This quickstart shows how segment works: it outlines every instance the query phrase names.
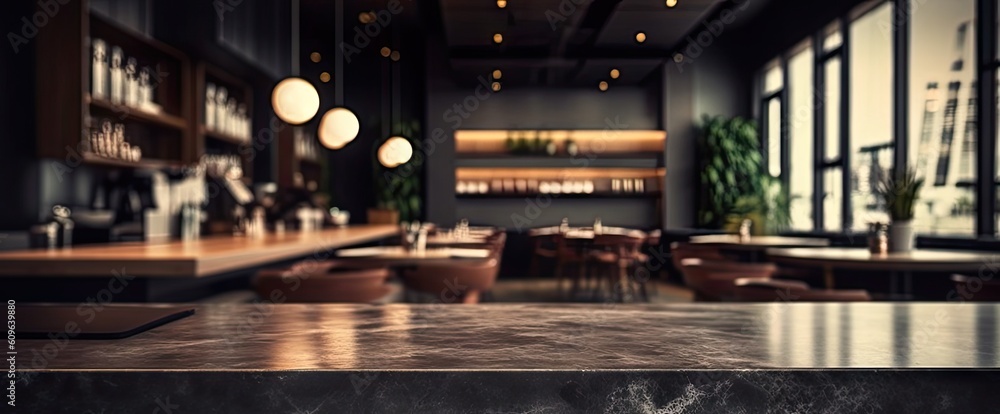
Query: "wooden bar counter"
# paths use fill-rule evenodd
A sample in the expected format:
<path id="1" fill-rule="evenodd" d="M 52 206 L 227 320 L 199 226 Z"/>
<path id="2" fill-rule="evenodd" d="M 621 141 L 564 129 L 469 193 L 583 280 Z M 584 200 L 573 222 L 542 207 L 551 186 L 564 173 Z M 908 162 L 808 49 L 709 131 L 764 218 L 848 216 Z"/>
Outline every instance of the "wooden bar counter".
<path id="1" fill-rule="evenodd" d="M 54 277 L 108 275 L 112 268 L 125 268 L 132 277 L 154 277 L 195 278 L 260 266 L 268 263 L 316 254 L 332 257 L 332 249 L 375 241 L 397 234 L 398 228 L 388 225 L 359 225 L 311 232 L 286 232 L 282 234 L 269 233 L 259 238 L 226 236 L 213 236 L 190 242 L 174 241 L 163 243 L 125 243 L 109 245 L 91 245 L 62 250 L 27 250 L 0 253 L 0 276 Z"/>
<path id="2" fill-rule="evenodd" d="M 309 232 L 290 231 L 280 234 L 268 234 L 258 238 L 248 237 L 214 236 L 188 242 L 175 241 L 163 243 L 126 243 L 107 245 L 90 245 L 61 250 L 25 250 L 0 253 L 0 282 L 12 292 L 11 299 L 27 302 L 79 302 L 91 300 L 122 302 L 174 302 L 195 301 L 224 292 L 248 289 L 250 277 L 256 269 L 278 263 L 310 257 L 320 260 L 334 257 L 334 249 L 373 242 L 398 234 L 397 227 L 389 225 L 359 225 Z"/>

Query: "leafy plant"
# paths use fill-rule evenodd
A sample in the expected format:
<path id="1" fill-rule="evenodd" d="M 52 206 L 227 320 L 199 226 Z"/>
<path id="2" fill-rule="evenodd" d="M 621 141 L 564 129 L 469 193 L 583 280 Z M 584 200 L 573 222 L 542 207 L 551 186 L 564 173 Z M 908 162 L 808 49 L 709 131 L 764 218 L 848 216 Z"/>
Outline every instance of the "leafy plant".
<path id="1" fill-rule="evenodd" d="M 699 225 L 711 228 L 723 228 L 736 217 L 756 216 L 757 229 L 763 227 L 761 221 L 772 219 L 780 221 L 768 227 L 775 228 L 788 222 L 786 191 L 769 176 L 763 166 L 757 126 L 755 122 L 738 117 L 730 118 L 704 116 L 700 143 L 701 193 L 698 217 Z M 779 191 L 772 191 L 776 185 Z"/>
<path id="2" fill-rule="evenodd" d="M 384 167 L 378 160 L 378 150 L 388 138 L 376 140 L 373 147 L 372 160 L 376 190 L 377 209 L 397 210 L 401 221 L 409 221 L 421 219 L 422 210 L 421 182 L 423 157 L 419 150 L 419 123 L 415 122 L 402 122 L 394 125 L 392 129 L 398 135 L 406 138 L 413 148 L 413 155 L 408 162 L 393 168 Z"/>
<path id="3" fill-rule="evenodd" d="M 891 220 L 896 221 L 903 221 L 912 220 L 914 216 L 914 208 L 919 198 L 919 194 L 924 182 L 924 178 L 918 178 L 915 168 L 907 168 L 905 172 L 894 174 L 887 174 L 880 179 L 876 188 L 876 193 L 884 202 Z"/>

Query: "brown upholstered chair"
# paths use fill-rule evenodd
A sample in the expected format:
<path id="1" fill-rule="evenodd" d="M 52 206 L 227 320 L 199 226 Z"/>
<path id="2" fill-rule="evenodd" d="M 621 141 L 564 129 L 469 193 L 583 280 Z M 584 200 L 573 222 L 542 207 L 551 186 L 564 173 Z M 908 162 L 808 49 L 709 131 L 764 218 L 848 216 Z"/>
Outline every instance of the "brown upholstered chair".
<path id="1" fill-rule="evenodd" d="M 532 241 L 532 257 L 529 269 L 530 276 L 540 276 L 540 271 L 541 261 L 555 261 L 558 255 L 556 248 L 556 237 L 560 229 L 556 226 L 529 230 L 528 234 Z"/>
<path id="2" fill-rule="evenodd" d="M 495 283 L 499 268 L 499 259 L 494 256 L 486 260 L 478 261 L 456 261 L 445 264 L 421 265 L 415 268 L 403 271 L 402 279 L 406 288 L 436 296 L 438 302 L 447 303 L 454 303 L 473 304 L 479 302 L 481 294 L 492 289 Z"/>
<path id="3" fill-rule="evenodd" d="M 713 246 L 703 245 L 681 242 L 675 242 L 671 244 L 671 255 L 673 264 L 677 270 L 682 270 L 682 260 L 689 258 L 697 258 L 709 260 L 732 260 L 723 254 L 718 248 Z"/>
<path id="4" fill-rule="evenodd" d="M 696 300 L 715 301 L 732 299 L 734 294 L 734 284 L 735 280 L 746 277 L 770 279 L 777 270 L 775 264 L 765 263 L 746 263 L 723 260 L 715 260 L 695 258 L 686 258 L 681 260 L 681 269 L 686 285 L 694 290 Z"/>
<path id="5" fill-rule="evenodd" d="M 755 302 L 849 302 L 870 301 L 871 297 L 866 290 L 820 289 L 812 289 L 804 282 L 777 279 L 757 278 L 739 278 L 734 283 L 734 297 L 736 301 Z"/>
<path id="6" fill-rule="evenodd" d="M 983 280 L 983 278 L 958 274 L 952 274 L 951 279 L 955 286 L 957 295 L 948 299 L 972 301 L 1000 301 L 1000 280 L 995 279 Z"/>
<path id="7" fill-rule="evenodd" d="M 386 268 L 366 268 L 354 267 L 338 261 L 328 261 L 311 264 L 305 263 L 295 265 L 288 269 L 262 270 L 255 277 L 253 283 L 254 289 L 262 300 L 291 303 L 304 302 L 327 302 L 370 303 L 387 295 L 391 289 L 385 283 L 391 272 Z"/>

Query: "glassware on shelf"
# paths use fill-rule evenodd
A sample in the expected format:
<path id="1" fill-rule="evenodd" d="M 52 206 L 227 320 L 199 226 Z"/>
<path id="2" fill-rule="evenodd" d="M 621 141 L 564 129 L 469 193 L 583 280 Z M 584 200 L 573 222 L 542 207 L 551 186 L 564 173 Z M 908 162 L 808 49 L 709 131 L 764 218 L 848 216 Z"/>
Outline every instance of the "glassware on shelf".
<path id="1" fill-rule="evenodd" d="M 137 106 L 139 99 L 139 83 L 137 61 L 134 57 L 129 57 L 124 69 L 124 90 L 125 104 L 129 106 Z"/>
<path id="2" fill-rule="evenodd" d="M 216 113 L 215 120 L 215 130 L 219 132 L 225 131 L 227 127 L 226 122 L 227 121 L 226 114 L 226 107 L 228 99 L 228 92 L 226 88 L 220 86 L 216 89 L 215 102 Z"/>
<path id="3" fill-rule="evenodd" d="M 216 130 L 216 85 L 213 83 L 207 83 L 204 103 L 205 123 L 206 128 L 212 130 Z"/>
<path id="4" fill-rule="evenodd" d="M 95 38 L 92 43 L 92 47 L 91 88 L 91 94 L 94 98 L 105 99 L 108 93 L 108 55 L 107 44 L 104 40 Z"/>
<path id="5" fill-rule="evenodd" d="M 115 45 L 111 50 L 109 74 L 109 84 L 110 88 L 109 93 L 110 99 L 113 104 L 119 104 L 123 103 L 125 94 L 124 87 L 125 80 L 124 65 L 124 57 L 122 49 Z"/>

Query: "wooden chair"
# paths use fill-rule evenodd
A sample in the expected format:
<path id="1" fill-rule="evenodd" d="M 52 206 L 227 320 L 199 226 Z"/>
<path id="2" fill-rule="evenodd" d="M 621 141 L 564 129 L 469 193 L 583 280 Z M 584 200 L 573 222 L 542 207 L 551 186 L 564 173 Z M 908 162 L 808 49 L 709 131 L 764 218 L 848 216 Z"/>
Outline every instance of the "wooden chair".
<path id="1" fill-rule="evenodd" d="M 527 233 L 532 240 L 532 257 L 529 269 L 529 273 L 533 276 L 540 276 L 540 266 L 542 260 L 551 261 L 556 261 L 558 254 L 556 248 L 556 236 L 559 234 L 558 227 L 545 227 L 547 228 L 532 229 Z"/>
<path id="2" fill-rule="evenodd" d="M 634 231 L 623 234 L 603 234 L 595 235 L 593 246 L 594 250 L 590 251 L 588 255 L 588 262 L 595 265 L 598 271 L 594 293 L 598 292 L 602 283 L 606 281 L 610 292 L 617 295 L 619 300 L 626 301 L 625 289 L 631 297 L 635 297 L 637 293 L 648 302 L 648 295 L 645 281 L 639 281 L 629 276 L 631 271 L 635 270 L 637 266 L 645 262 L 647 258 L 640 251 L 646 240 L 646 234 L 639 231 Z M 615 289 L 616 284 L 621 287 L 621 291 Z"/>

